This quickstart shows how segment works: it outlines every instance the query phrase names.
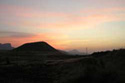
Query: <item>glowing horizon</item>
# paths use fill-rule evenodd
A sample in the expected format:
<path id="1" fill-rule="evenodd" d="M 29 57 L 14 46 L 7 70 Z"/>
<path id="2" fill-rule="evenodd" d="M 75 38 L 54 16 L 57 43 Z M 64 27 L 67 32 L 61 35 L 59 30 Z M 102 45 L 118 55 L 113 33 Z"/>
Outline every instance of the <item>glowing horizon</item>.
<path id="1" fill-rule="evenodd" d="M 16 47 L 28 42 L 42 41 L 46 41 L 47 42 L 51 45 L 58 49 L 67 50 L 73 49 L 77 49 L 81 51 L 85 51 L 86 46 L 88 48 L 90 52 L 103 50 L 107 50 L 121 48 L 125 46 L 125 36 L 124 38 L 125 32 L 125 0 L 17 0 L 1 0 L 0 3 L 0 43 L 12 43 L 13 46 Z"/>

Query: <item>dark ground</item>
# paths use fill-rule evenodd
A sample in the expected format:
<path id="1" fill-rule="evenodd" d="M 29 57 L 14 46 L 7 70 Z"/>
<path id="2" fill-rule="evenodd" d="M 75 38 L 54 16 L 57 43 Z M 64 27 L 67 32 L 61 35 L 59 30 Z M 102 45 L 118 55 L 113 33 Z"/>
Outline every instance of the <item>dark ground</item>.
<path id="1" fill-rule="evenodd" d="M 102 52 L 97 52 L 92 54 L 92 55 L 83 56 L 59 55 L 44 55 L 40 53 L 32 52 L 16 52 L 4 51 L 0 51 L 0 83 L 125 83 L 125 50 L 123 49 L 119 49 L 121 50 L 117 50 Z"/>

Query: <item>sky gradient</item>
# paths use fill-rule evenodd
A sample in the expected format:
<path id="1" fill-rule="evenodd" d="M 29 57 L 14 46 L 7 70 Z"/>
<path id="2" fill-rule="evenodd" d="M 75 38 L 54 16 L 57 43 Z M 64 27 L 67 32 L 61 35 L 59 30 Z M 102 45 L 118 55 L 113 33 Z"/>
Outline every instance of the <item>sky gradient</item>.
<path id="1" fill-rule="evenodd" d="M 11 43 L 15 47 L 19 46 L 24 43 L 38 41 L 45 41 L 52 45 L 53 46 L 58 49 L 66 50 L 77 49 L 81 51 L 85 51 L 86 46 L 88 48 L 90 53 L 94 51 L 108 50 L 113 49 L 121 48 L 125 47 L 125 16 L 125 0 L 0 0 L 0 43 Z"/>

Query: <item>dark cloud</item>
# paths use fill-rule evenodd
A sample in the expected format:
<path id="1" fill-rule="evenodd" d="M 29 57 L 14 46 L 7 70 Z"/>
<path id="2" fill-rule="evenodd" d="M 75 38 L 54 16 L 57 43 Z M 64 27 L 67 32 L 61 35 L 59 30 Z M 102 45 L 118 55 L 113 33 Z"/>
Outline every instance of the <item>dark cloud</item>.
<path id="1" fill-rule="evenodd" d="M 14 37 L 19 38 L 30 37 L 35 36 L 35 34 L 22 32 L 17 32 L 5 31 L 0 31 L 0 37 Z"/>

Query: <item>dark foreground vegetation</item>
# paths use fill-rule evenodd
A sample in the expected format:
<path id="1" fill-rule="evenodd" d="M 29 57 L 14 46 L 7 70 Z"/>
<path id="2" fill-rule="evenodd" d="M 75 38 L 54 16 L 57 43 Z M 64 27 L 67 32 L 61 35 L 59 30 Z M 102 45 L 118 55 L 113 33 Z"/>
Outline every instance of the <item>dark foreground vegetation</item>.
<path id="1" fill-rule="evenodd" d="M 97 52 L 92 54 L 92 55 L 83 56 L 79 56 L 61 55 L 50 55 L 52 56 L 46 55 L 42 55 L 41 53 L 31 52 L 19 52 L 1 51 L 0 54 L 0 83 L 125 83 L 125 49 L 119 49 L 121 50 L 117 50 L 102 52 Z"/>

